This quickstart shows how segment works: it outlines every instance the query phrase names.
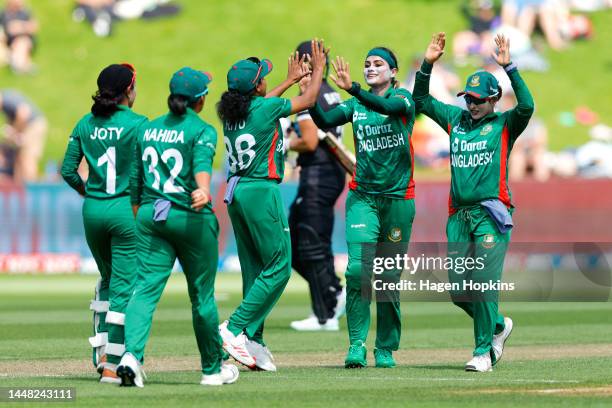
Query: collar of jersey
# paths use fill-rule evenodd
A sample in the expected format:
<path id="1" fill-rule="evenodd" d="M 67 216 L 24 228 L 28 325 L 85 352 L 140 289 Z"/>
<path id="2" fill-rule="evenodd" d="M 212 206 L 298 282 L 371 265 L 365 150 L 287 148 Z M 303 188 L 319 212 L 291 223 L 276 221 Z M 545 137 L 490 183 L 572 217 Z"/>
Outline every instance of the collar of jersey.
<path id="1" fill-rule="evenodd" d="M 384 98 L 391 94 L 394 90 L 395 88 L 392 86 L 390 86 L 385 93 L 381 96 Z M 368 92 L 373 93 L 372 90 L 372 88 L 370 88 Z"/>
<path id="2" fill-rule="evenodd" d="M 471 123 L 474 128 L 479 126 L 484 123 L 486 123 L 491 120 L 497 117 L 497 113 L 496 112 L 492 112 L 486 116 L 476 121 L 473 120 L 469 114 L 469 111 L 467 111 L 469 117 L 471 121 Z"/>

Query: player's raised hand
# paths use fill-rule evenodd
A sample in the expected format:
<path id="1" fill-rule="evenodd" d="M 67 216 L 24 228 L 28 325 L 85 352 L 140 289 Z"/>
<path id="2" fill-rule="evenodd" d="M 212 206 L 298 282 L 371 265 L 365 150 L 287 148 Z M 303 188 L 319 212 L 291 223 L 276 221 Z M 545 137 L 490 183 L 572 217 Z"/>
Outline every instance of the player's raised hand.
<path id="1" fill-rule="evenodd" d="M 287 79 L 294 84 L 298 82 L 306 75 L 310 74 L 310 69 L 308 65 L 305 61 L 306 55 L 303 55 L 300 59 L 298 51 L 290 55 L 288 59 L 288 70 Z"/>
<path id="2" fill-rule="evenodd" d="M 329 50 L 325 49 L 324 45 L 323 40 L 315 39 L 311 41 L 312 56 L 311 54 L 310 59 L 313 70 L 323 70 L 326 64 L 327 54 Z"/>
<path id="3" fill-rule="evenodd" d="M 300 80 L 298 84 L 300 89 L 300 93 L 302 93 L 303 94 L 310 83 L 311 79 L 312 78 L 310 74 L 303 76 Z"/>
<path id="4" fill-rule="evenodd" d="M 495 39 L 495 43 L 497 48 L 492 56 L 498 64 L 502 67 L 508 65 L 511 61 L 509 47 L 510 49 L 510 42 L 509 38 L 507 38 L 502 34 L 498 34 Z"/>
<path id="5" fill-rule="evenodd" d="M 435 63 L 439 58 L 443 55 L 445 46 L 445 32 L 440 32 L 433 35 L 431 40 L 425 53 L 425 61 L 431 64 Z"/>
<path id="6" fill-rule="evenodd" d="M 191 207 L 196 210 L 199 210 L 203 208 L 210 201 L 210 197 L 209 192 L 208 192 L 201 188 L 198 188 L 191 193 L 192 200 L 192 204 Z"/>
<path id="7" fill-rule="evenodd" d="M 334 81 L 337 86 L 344 90 L 348 90 L 352 87 L 352 82 L 350 77 L 349 64 L 343 57 L 337 56 L 335 61 L 332 60 L 332 66 L 336 75 L 330 74 L 330 78 Z"/>

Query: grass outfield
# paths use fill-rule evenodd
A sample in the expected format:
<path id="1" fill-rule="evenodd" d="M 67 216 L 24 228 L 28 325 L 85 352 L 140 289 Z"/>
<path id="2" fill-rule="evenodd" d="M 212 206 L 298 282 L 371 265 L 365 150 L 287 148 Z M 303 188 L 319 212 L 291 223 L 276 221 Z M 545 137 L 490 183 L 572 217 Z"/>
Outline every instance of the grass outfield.
<path id="1" fill-rule="evenodd" d="M 331 405 L 371 406 L 377 403 L 387 406 L 449 406 L 486 404 L 490 406 L 602 406 L 610 404 L 612 395 L 612 326 L 610 322 L 612 303 L 505 303 L 502 309 L 515 320 L 515 329 L 503 359 L 491 374 L 463 373 L 462 365 L 470 356 L 472 332 L 469 320 L 449 303 L 403 303 L 404 318 L 401 351 L 397 354 L 398 368 L 389 370 L 376 369 L 344 370 L 342 366 L 347 340 L 344 319 L 339 333 L 297 333 L 288 328 L 290 321 L 308 315 L 308 305 L 305 285 L 296 275 L 266 324 L 266 340 L 275 354 L 279 369 L 278 373 L 242 372 L 237 384 L 216 388 L 199 387 L 198 355 L 192 330 L 190 310 L 183 276 L 172 276 L 156 313 L 145 366 L 149 379 L 144 389 L 123 389 L 97 383 L 97 376 L 90 364 L 90 351 L 87 341 L 91 328 L 91 314 L 87 311 L 95 276 L 59 276 L 0 276 L 0 387 L 76 387 L 78 400 L 65 406 L 199 406 L 209 403 L 219 406 L 296 406 Z M 223 273 L 218 279 L 217 292 L 220 317 L 225 319 L 240 300 L 240 276 Z M 368 343 L 372 347 L 374 335 L 372 331 Z"/>
<path id="2" fill-rule="evenodd" d="M 107 63 L 130 60 L 138 70 L 136 111 L 151 117 L 165 113 L 169 78 L 174 71 L 184 65 L 210 70 L 214 78 L 202 117 L 221 130 L 213 108 L 225 87 L 225 75 L 230 65 L 239 59 L 254 55 L 271 58 L 276 67 L 269 77 L 271 85 L 280 82 L 286 74 L 286 58 L 299 42 L 313 36 L 323 37 L 332 48 L 332 55 L 344 55 L 351 64 L 354 79 L 362 81 L 360 71 L 365 53 L 373 46 L 386 45 L 395 50 L 399 58 L 400 78 L 406 77 L 413 54 L 423 53 L 433 31 L 446 31 L 449 38 L 445 63 L 450 61 L 453 34 L 468 27 L 459 10 L 460 0 L 387 0 L 383 2 L 371 0 L 312 0 L 305 3 L 299 0 L 223 1 L 175 0 L 184 7 L 178 17 L 155 21 L 130 21 L 118 23 L 112 38 L 96 38 L 88 25 L 73 22 L 71 16 L 74 0 L 28 0 L 41 26 L 35 57 L 39 72 L 34 76 L 14 76 L 6 69 L 0 69 L 0 86 L 21 89 L 47 114 L 50 126 L 41 169 L 49 159 L 58 161 L 62 159 L 70 132 L 79 118 L 89 111 L 97 74 Z M 574 42 L 567 51 L 555 52 L 545 47 L 543 52 L 552 65 L 548 73 L 523 73 L 535 98 L 538 114 L 549 127 L 549 143 L 552 150 L 580 145 L 589 139 L 586 126 L 563 127 L 559 123 L 559 113 L 585 105 L 596 111 L 604 122 L 612 116 L 611 93 L 604 91 L 612 53 L 609 43 L 612 24 L 612 9 L 591 14 L 596 37 L 589 42 Z M 217 169 L 223 159 L 223 138 L 219 137 L 215 163 Z M 458 71 L 462 78 L 475 69 L 467 66 Z M 344 140 L 352 146 L 350 125 Z M 294 95 L 295 89 L 286 95 Z"/>

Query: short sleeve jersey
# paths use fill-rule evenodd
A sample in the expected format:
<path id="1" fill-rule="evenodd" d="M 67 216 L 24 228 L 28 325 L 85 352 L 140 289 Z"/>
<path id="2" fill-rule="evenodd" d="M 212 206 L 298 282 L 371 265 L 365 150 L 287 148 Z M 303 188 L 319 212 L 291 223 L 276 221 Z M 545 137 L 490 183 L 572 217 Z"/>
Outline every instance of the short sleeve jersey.
<path id="1" fill-rule="evenodd" d="M 281 183 L 284 171 L 284 149 L 282 129 L 279 122 L 280 118 L 288 116 L 291 112 L 291 104 L 288 99 L 273 97 L 268 98 L 260 97 L 254 97 L 251 102 L 247 118 L 241 122 L 235 123 L 223 122 L 224 139 L 229 169 L 228 177 L 236 176 L 261 179 L 272 179 Z"/>
<path id="2" fill-rule="evenodd" d="M 90 113 L 86 114 L 76 125 L 69 139 L 69 149 L 80 151 L 85 158 L 89 168 L 89 173 L 86 185 L 86 196 L 98 198 L 110 198 L 129 194 L 129 175 L 133 149 L 139 127 L 147 122 L 147 118 L 134 112 L 126 106 L 119 105 L 118 110 L 108 117 L 97 117 Z"/>
<path id="3" fill-rule="evenodd" d="M 141 130 L 136 153 L 142 161 L 136 165 L 141 166 L 143 187 L 141 203 L 153 202 L 157 199 L 165 199 L 182 208 L 191 211 L 191 192 L 197 189 L 195 174 L 202 172 L 212 173 L 212 168 L 217 140 L 217 134 L 214 128 L 200 118 L 196 112 L 188 108 L 186 114 L 178 116 L 170 112 L 151 121 Z M 213 211 L 210 202 L 203 211 Z"/>

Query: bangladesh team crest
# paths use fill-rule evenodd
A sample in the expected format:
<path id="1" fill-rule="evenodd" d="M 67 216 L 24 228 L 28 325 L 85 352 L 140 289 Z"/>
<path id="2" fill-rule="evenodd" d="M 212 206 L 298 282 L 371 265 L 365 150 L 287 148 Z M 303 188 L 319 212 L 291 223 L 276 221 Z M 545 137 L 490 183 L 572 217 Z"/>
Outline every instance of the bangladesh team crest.
<path id="1" fill-rule="evenodd" d="M 481 136 L 484 136 L 491 132 L 493 130 L 493 126 L 490 124 L 486 124 L 482 129 L 480 133 Z"/>
<path id="2" fill-rule="evenodd" d="M 471 79 L 469 86 L 472 87 L 476 87 L 480 86 L 480 79 L 479 75 L 474 75 Z"/>
<path id="3" fill-rule="evenodd" d="M 495 236 L 491 234 L 486 234 L 488 235 L 485 235 L 482 242 L 482 246 L 487 249 L 490 249 L 494 247 L 496 243 L 495 240 Z"/>
<path id="4" fill-rule="evenodd" d="M 388 239 L 393 242 L 397 242 L 401 241 L 402 237 L 401 229 L 397 227 L 395 227 L 390 230 L 388 235 Z"/>

